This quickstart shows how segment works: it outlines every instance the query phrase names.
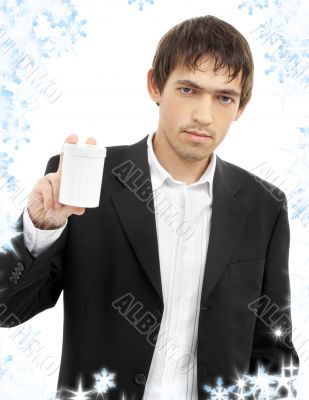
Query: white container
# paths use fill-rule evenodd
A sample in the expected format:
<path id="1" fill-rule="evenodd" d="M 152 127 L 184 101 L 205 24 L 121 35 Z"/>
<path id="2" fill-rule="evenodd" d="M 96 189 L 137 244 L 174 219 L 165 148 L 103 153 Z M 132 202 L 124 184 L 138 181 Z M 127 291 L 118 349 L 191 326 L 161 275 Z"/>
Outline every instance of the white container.
<path id="1" fill-rule="evenodd" d="M 104 164 L 106 153 L 106 148 L 101 148 L 96 145 L 90 144 L 76 144 L 64 143 L 63 148 L 63 159 L 61 175 L 61 179 L 59 199 L 60 203 L 72 206 L 90 208 L 99 206 L 101 188 Z"/>

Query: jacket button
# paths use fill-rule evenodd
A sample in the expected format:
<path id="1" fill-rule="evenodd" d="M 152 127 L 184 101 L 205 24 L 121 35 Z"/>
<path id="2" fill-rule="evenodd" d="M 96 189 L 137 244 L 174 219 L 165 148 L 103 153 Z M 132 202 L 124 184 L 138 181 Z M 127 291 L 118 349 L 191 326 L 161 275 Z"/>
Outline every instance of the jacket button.
<path id="1" fill-rule="evenodd" d="M 11 276 L 9 279 L 12 283 L 17 284 L 17 278 L 15 276 Z"/>
<path id="2" fill-rule="evenodd" d="M 144 375 L 145 374 L 139 373 L 135 375 L 134 380 L 137 385 L 144 386 L 146 383 L 146 376 Z"/>
<path id="3" fill-rule="evenodd" d="M 19 266 L 19 268 L 22 272 L 24 269 L 24 264 L 20 261 L 19 260 L 16 264 L 18 268 Z"/>

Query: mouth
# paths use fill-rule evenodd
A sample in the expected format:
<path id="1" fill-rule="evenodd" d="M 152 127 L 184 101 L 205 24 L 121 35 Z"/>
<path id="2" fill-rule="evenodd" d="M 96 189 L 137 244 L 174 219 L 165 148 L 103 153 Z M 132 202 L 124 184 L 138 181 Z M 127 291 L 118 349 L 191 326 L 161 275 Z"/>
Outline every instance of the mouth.
<path id="1" fill-rule="evenodd" d="M 191 131 L 186 131 L 186 133 L 195 134 L 193 135 L 202 136 L 211 136 L 203 132 Z"/>
<path id="2" fill-rule="evenodd" d="M 204 142 L 211 139 L 211 135 L 205 134 L 207 133 L 192 131 L 185 131 L 186 135 L 191 141 L 200 142 Z"/>

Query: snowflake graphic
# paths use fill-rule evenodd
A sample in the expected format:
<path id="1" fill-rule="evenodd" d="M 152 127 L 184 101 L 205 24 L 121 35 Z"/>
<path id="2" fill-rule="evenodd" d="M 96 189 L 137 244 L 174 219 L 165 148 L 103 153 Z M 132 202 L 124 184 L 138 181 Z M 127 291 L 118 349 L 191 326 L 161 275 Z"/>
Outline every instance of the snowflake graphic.
<path id="1" fill-rule="evenodd" d="M 238 6 L 239 9 L 243 8 L 247 8 L 248 10 L 248 12 L 251 16 L 253 13 L 254 9 L 259 8 L 257 9 L 262 9 L 267 8 L 269 4 L 269 0 L 251 0 L 247 1 L 244 1 L 240 4 Z"/>
<path id="2" fill-rule="evenodd" d="M 258 396 L 259 400 L 270 399 L 274 397 L 277 393 L 277 389 L 276 384 L 278 380 L 278 375 L 271 375 L 266 372 L 264 367 L 259 367 L 257 375 L 250 376 L 246 376 L 247 383 L 250 387 L 250 395 Z"/>
<path id="3" fill-rule="evenodd" d="M 80 378 L 79 382 L 78 389 L 77 391 L 66 390 L 71 394 L 73 394 L 74 395 L 70 397 L 67 399 L 74 400 L 89 400 L 92 398 L 87 395 L 93 393 L 93 391 L 83 391 L 81 380 Z M 66 396 L 65 398 L 67 398 Z"/>
<path id="4" fill-rule="evenodd" d="M 24 357 L 20 352 L 13 355 L 8 355 L 5 357 L 3 362 L 0 362 L 0 388 L 1 399 L 10 400 L 22 399 L 25 400 L 55 400 L 55 399 L 59 392 L 49 390 L 44 381 L 35 374 L 30 366 L 24 363 Z M 63 397 L 57 397 L 58 400 L 63 399 Z"/>
<path id="5" fill-rule="evenodd" d="M 0 216 L 0 242 L 2 245 L 2 247 L 0 247 L 0 254 L 9 251 L 14 251 L 14 249 L 11 242 L 12 237 L 16 236 L 19 232 L 16 231 L 16 221 L 9 215 L 1 211 Z"/>
<path id="6" fill-rule="evenodd" d="M 295 399 L 295 384 L 297 376 L 294 375 L 294 371 L 298 370 L 291 361 L 290 367 L 286 367 L 282 364 L 280 374 L 268 374 L 263 366 L 259 366 L 258 369 L 257 374 L 253 375 L 246 374 L 239 378 L 235 385 L 224 386 L 222 378 L 218 377 L 216 381 L 216 386 L 204 385 L 203 390 L 210 395 L 209 400 L 247 400 L 249 396 L 250 396 L 256 400 L 277 400 L 281 399 L 280 390 L 285 389 L 289 396 L 285 399 Z M 286 371 L 289 371 L 288 377 Z"/>
<path id="7" fill-rule="evenodd" d="M 223 386 L 223 381 L 221 377 L 216 378 L 216 386 L 214 387 L 208 385 L 204 385 L 203 390 L 204 388 L 204 391 L 210 394 L 210 399 L 215 400 L 229 400 L 230 396 L 231 393 L 232 395 L 236 386 L 237 385 L 231 385 L 227 387 L 227 388 Z"/>
<path id="8" fill-rule="evenodd" d="M 298 139 L 294 148 L 285 150 L 293 156 L 294 161 L 289 169 L 286 170 L 286 175 L 292 179 L 294 189 L 292 201 L 289 201 L 290 218 L 299 221 L 309 233 L 309 182 L 308 178 L 309 158 L 309 127 L 298 127 Z"/>
<path id="9" fill-rule="evenodd" d="M 13 359 L 12 355 L 7 355 L 4 360 L 0 365 L 0 381 L 1 379 L 6 373 L 7 366 Z"/>
<path id="10" fill-rule="evenodd" d="M 154 4 L 154 0 L 128 0 L 128 3 L 129 5 L 133 3 L 137 3 L 139 7 L 139 10 L 143 12 L 144 6 L 145 3 Z"/>
<path id="11" fill-rule="evenodd" d="M 304 1 L 298 0 L 294 2 L 289 2 L 281 0 L 252 0 L 241 2 L 238 6 L 239 9 L 247 9 L 250 16 L 257 10 L 265 9 L 263 16 L 263 20 L 257 29 L 253 31 L 266 49 L 265 56 L 269 66 L 265 71 L 265 75 L 276 74 L 279 84 L 285 84 L 285 92 L 287 88 L 292 92 L 304 92 L 308 93 L 309 87 L 309 27 L 307 22 L 309 18 L 309 11 L 307 6 Z"/>
<path id="12" fill-rule="evenodd" d="M 114 373 L 109 372 L 106 368 L 104 368 L 98 373 L 94 373 L 94 377 L 96 381 L 94 387 L 99 395 L 100 393 L 102 396 L 107 393 L 110 389 L 116 387 L 116 385 L 114 381 L 115 377 L 116 374 Z"/>
<path id="13" fill-rule="evenodd" d="M 65 392 L 66 392 L 73 396 L 68 399 L 74 400 L 86 400 L 94 397 L 87 397 L 93 394 L 96 395 L 97 400 L 101 395 L 103 399 L 107 399 L 107 392 L 111 389 L 116 387 L 115 380 L 116 373 L 112 373 L 105 368 L 104 368 L 98 373 L 94 373 L 93 375 L 95 382 L 92 390 L 84 390 L 83 388 L 81 376 L 79 379 L 78 387 L 77 391 L 72 390 L 64 388 L 61 389 L 61 395 Z M 67 393 L 64 398 L 67 399 Z"/>
<path id="14" fill-rule="evenodd" d="M 16 235 L 15 226 L 16 217 L 6 211 L 14 205 L 8 206 L 5 192 L 16 191 L 20 189 L 20 185 L 14 174 L 13 162 L 21 149 L 31 141 L 31 128 L 26 117 L 26 112 L 41 106 L 42 102 L 52 103 L 58 100 L 62 93 L 53 79 L 49 77 L 47 69 L 43 63 L 44 59 L 60 57 L 64 53 L 72 50 L 71 46 L 86 35 L 83 29 L 87 20 L 79 18 L 76 9 L 71 0 L 47 0 L 43 2 L 39 0 L 0 0 L 0 54 L 1 60 L 0 83 L 0 142 L 1 146 L 0 159 L 0 183 L 1 187 L 0 196 L 0 252 L 13 250 L 9 239 Z"/>

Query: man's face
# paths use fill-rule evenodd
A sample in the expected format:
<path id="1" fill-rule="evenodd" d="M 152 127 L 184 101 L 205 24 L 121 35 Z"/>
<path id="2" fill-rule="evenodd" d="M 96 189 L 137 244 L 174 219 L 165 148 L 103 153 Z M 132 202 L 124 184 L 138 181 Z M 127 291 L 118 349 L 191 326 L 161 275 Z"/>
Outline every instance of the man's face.
<path id="1" fill-rule="evenodd" d="M 169 152 L 175 152 L 181 159 L 193 161 L 207 160 L 212 151 L 219 145 L 226 135 L 233 120 L 237 120 L 244 109 L 239 109 L 241 87 L 240 76 L 228 83 L 229 75 L 227 69 L 221 69 L 215 73 L 213 69 L 213 62 L 205 61 L 195 72 L 189 72 L 180 67 L 171 72 L 166 83 L 162 94 L 160 95 L 152 80 L 152 68 L 148 72 L 148 91 L 153 100 L 160 105 L 158 128 L 156 134 L 160 142 L 169 148 Z M 201 138 L 194 135 L 188 135 L 187 131 L 196 131 L 210 136 Z M 176 82 L 183 80 L 190 80 L 193 84 L 198 85 L 200 89 L 187 82 Z"/>

